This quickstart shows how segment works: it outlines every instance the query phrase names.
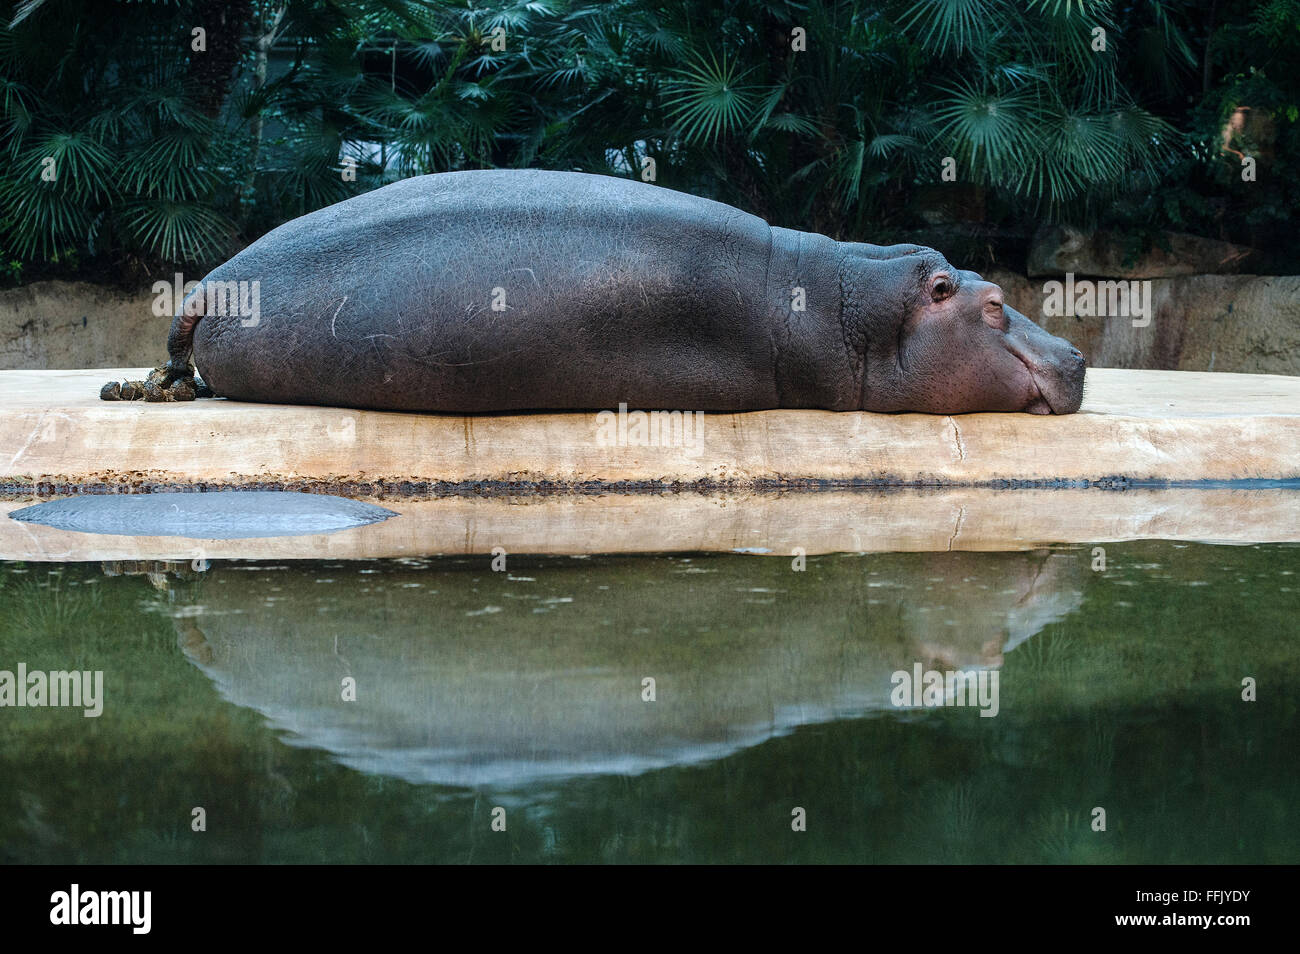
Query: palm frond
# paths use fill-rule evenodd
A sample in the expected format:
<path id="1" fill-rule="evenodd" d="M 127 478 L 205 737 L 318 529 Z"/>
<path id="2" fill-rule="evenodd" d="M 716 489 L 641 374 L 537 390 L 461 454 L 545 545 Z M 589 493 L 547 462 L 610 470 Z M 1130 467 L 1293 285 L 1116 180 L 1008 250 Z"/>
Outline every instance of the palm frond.
<path id="1" fill-rule="evenodd" d="M 900 26 L 906 30 L 914 28 L 924 31 L 920 40 L 922 46 L 941 54 L 960 53 L 974 46 L 987 31 L 994 18 L 994 8 L 998 5 L 997 0 L 919 0 L 901 17 Z"/>
<path id="2" fill-rule="evenodd" d="M 710 54 L 708 60 L 699 54 L 691 67 L 676 72 L 666 102 L 669 112 L 684 139 L 691 143 L 714 143 L 721 136 L 739 134 L 753 112 L 755 104 L 753 90 L 741 83 L 748 72 L 724 57 L 721 62 Z"/>
<path id="3" fill-rule="evenodd" d="M 935 111 L 936 118 L 940 125 L 939 139 L 947 142 L 953 154 L 966 157 L 974 164 L 985 162 L 996 168 L 1011 163 L 1027 151 L 1026 138 L 1030 99 L 1022 92 L 994 93 L 979 89 L 972 83 L 944 90 L 949 98 L 940 101 Z"/>
<path id="4" fill-rule="evenodd" d="M 228 242 L 231 224 L 218 212 L 197 203 L 159 199 L 132 202 L 122 210 L 121 219 L 124 230 L 142 250 L 163 260 L 171 262 L 194 261 L 212 261 L 220 258 Z"/>

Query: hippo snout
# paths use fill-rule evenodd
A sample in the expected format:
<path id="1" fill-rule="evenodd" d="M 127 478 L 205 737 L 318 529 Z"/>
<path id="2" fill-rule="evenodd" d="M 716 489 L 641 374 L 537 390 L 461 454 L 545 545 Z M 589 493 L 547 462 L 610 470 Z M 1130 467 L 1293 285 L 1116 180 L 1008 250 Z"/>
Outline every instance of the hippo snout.
<path id="1" fill-rule="evenodd" d="M 1031 413 L 1048 414 L 1069 414 L 1077 412 L 1082 403 L 1086 365 L 1086 361 L 1081 351 L 1065 339 L 1051 334 L 1014 309 L 1006 306 L 1005 310 L 1009 320 L 1009 329 L 1006 339 L 1009 350 L 1025 365 L 1039 394 L 1023 409 Z"/>
<path id="2" fill-rule="evenodd" d="M 1067 341 L 1057 338 L 1065 345 L 1065 355 L 1061 360 L 1059 366 L 1047 375 L 1048 385 L 1044 387 L 1044 396 L 1051 408 L 1053 414 L 1071 414 L 1078 411 L 1082 403 L 1086 370 L 1086 361 L 1082 353 Z M 1051 386 L 1051 382 L 1055 382 L 1055 387 Z"/>

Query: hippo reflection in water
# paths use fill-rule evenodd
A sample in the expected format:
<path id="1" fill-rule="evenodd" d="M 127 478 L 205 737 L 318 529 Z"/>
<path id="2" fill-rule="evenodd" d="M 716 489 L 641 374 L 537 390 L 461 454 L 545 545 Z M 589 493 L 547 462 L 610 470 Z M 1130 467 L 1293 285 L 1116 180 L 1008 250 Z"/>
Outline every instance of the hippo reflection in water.
<path id="1" fill-rule="evenodd" d="M 229 701 L 259 711 L 289 744 L 323 750 L 348 767 L 418 783 L 508 787 L 575 775 L 640 772 L 716 759 L 807 724 L 890 709 L 891 674 L 919 663 L 938 670 L 998 668 L 1006 652 L 1080 605 L 1086 562 L 1073 553 L 893 554 L 821 558 L 797 574 L 784 559 L 731 557 L 525 561 L 512 557 L 511 574 L 488 572 L 485 561 L 442 563 L 381 562 L 326 568 L 314 563 L 258 572 L 218 565 L 200 577 L 190 606 L 175 619 L 183 650 Z M 356 680 L 356 701 L 342 702 L 342 682 Z M 655 702 L 642 700 L 645 678 L 655 679 Z"/>

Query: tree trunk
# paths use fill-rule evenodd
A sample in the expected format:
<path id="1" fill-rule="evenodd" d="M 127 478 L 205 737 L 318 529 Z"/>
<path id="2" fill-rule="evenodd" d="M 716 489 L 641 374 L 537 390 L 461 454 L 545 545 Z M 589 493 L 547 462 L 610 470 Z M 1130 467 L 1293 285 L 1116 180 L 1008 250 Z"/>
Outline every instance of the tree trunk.
<path id="1" fill-rule="evenodd" d="M 256 37 L 254 41 L 255 62 L 253 74 L 253 91 L 260 90 L 266 83 L 270 50 L 275 40 L 287 9 L 286 4 L 259 2 L 256 8 Z M 263 110 L 259 108 L 252 119 L 250 126 L 251 144 L 244 177 L 240 192 L 240 220 L 246 215 L 247 205 L 255 191 L 255 181 L 263 138 L 264 124 Z"/>

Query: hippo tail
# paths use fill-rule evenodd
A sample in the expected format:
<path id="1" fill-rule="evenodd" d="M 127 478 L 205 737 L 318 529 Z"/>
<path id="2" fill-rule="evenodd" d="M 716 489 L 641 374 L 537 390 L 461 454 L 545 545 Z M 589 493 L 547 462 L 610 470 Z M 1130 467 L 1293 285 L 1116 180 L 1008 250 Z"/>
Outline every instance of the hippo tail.
<path id="1" fill-rule="evenodd" d="M 193 348 L 194 333 L 199 321 L 204 315 L 205 300 L 201 291 L 186 299 L 175 315 L 167 337 L 168 365 L 177 369 L 189 369 Z"/>
<path id="2" fill-rule="evenodd" d="M 101 400 L 144 400 L 154 402 L 187 401 L 200 397 L 212 397 L 214 393 L 197 376 L 191 361 L 195 328 L 204 314 L 205 301 L 201 291 L 186 299 L 175 315 L 167 337 L 168 362 L 152 371 L 144 381 L 107 382 L 100 390 Z"/>

